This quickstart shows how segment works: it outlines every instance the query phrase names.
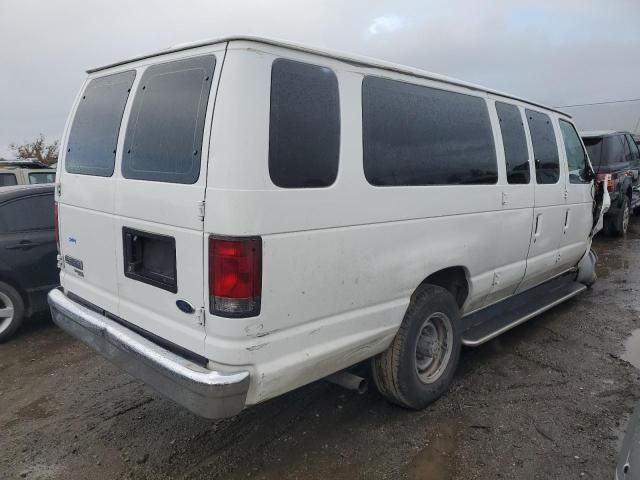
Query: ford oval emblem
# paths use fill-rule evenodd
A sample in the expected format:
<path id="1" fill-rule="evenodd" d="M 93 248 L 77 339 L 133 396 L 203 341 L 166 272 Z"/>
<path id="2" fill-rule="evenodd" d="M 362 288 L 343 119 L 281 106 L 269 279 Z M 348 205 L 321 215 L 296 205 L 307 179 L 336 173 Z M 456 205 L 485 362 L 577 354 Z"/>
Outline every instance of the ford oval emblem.
<path id="1" fill-rule="evenodd" d="M 184 300 L 177 300 L 176 303 L 177 308 L 184 313 L 190 314 L 194 313 L 195 310 L 193 306 Z"/>

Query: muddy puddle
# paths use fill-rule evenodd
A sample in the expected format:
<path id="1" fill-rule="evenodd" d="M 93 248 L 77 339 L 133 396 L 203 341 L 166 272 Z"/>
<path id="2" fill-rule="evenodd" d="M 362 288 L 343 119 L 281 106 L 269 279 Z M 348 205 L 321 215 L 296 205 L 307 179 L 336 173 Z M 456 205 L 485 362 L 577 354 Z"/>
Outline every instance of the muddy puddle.
<path id="1" fill-rule="evenodd" d="M 432 441 L 416 455 L 408 465 L 406 470 L 407 478 L 411 480 L 419 480 L 423 479 L 438 480 L 448 480 L 452 478 L 454 473 L 453 456 L 457 447 L 458 442 L 456 429 L 451 424 L 445 424 Z"/>
<path id="2" fill-rule="evenodd" d="M 624 352 L 621 357 L 623 359 L 627 361 L 635 367 L 635 368 L 640 369 L 640 329 L 638 329 L 633 331 L 629 337 L 625 340 L 624 345 Z"/>

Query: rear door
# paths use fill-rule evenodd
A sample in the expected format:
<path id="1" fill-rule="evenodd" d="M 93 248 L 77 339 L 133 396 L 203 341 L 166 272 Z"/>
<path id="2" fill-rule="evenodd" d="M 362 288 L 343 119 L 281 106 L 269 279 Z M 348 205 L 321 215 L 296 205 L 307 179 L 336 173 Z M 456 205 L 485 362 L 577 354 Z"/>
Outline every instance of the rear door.
<path id="1" fill-rule="evenodd" d="M 46 293 L 58 283 L 58 273 L 56 258 L 57 253 L 54 234 L 53 191 L 32 194 L 13 199 L 0 205 L 0 256 L 2 265 L 0 269 L 5 269 L 13 276 L 30 296 L 30 300 L 37 300 L 37 304 L 31 306 L 37 308 L 45 304 L 44 300 Z"/>
<path id="2" fill-rule="evenodd" d="M 135 69 L 126 69 L 118 73 L 106 74 L 89 78 L 76 102 L 73 118 L 64 139 L 59 168 L 59 187 L 55 195 L 58 205 L 61 253 L 65 261 L 61 274 L 61 282 L 66 290 L 114 314 L 118 314 L 115 244 L 114 239 L 117 223 L 114 215 L 116 160 L 116 155 L 121 123 L 136 73 Z"/>
<path id="3" fill-rule="evenodd" d="M 216 88 L 224 56 L 224 44 L 212 51 L 196 54 L 191 51 L 169 56 L 164 60 L 139 69 L 130 110 L 123 126 L 121 167 L 115 178 L 115 212 L 117 219 L 112 235 L 119 300 L 119 315 L 127 321 L 196 353 L 202 353 L 204 346 L 204 252 L 203 223 L 209 137 Z"/>

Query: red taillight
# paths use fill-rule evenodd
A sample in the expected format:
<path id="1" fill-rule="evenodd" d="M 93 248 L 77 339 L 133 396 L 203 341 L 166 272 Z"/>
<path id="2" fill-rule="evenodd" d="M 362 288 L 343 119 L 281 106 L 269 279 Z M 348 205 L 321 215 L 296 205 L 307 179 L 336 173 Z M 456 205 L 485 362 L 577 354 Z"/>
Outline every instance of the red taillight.
<path id="1" fill-rule="evenodd" d="M 58 206 L 58 202 L 54 202 L 54 223 L 55 239 L 57 247 L 58 252 L 60 252 L 59 228 Z"/>
<path id="2" fill-rule="evenodd" d="M 210 313 L 226 317 L 248 317 L 258 315 L 260 311 L 262 247 L 260 238 L 229 239 L 210 237 L 209 242 L 209 281 Z"/>
<path id="3" fill-rule="evenodd" d="M 617 174 L 598 174 L 597 173 L 596 180 L 600 182 L 604 181 L 607 176 L 608 175 L 607 187 L 607 191 L 609 192 L 613 192 L 614 190 L 614 182 L 617 178 Z"/>

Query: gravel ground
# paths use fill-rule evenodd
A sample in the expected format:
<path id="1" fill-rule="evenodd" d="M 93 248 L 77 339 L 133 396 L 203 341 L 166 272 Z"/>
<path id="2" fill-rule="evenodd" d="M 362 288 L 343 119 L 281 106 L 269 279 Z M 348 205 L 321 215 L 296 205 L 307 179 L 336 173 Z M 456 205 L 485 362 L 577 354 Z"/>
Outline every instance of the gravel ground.
<path id="1" fill-rule="evenodd" d="M 248 410 L 233 418 L 217 421 L 201 419 L 162 398 L 53 326 L 48 318 L 34 319 L 17 337 L 0 348 L 0 478 L 57 479 L 113 478 L 194 479 L 214 478 L 307 479 L 405 478 L 410 479 L 528 479 L 613 478 L 616 453 L 627 419 L 640 395 L 640 372 L 623 358 L 634 358 L 624 351 L 624 339 L 640 325 L 640 302 L 636 297 L 640 289 L 640 226 L 633 226 L 626 239 L 597 238 L 594 247 L 600 257 L 598 283 L 590 290 L 478 348 L 463 350 L 459 372 L 448 394 L 423 412 L 411 412 L 389 405 L 373 389 L 361 396 L 320 381 Z"/>

